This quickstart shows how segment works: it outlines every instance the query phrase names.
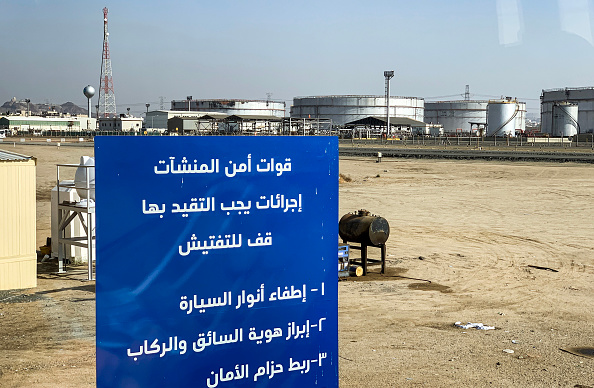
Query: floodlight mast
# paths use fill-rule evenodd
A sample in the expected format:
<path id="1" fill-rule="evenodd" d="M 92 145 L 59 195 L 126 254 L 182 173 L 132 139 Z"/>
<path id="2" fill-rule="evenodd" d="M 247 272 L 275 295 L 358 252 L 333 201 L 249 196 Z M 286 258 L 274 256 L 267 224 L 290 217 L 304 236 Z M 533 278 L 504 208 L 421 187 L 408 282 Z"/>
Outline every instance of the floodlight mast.
<path id="1" fill-rule="evenodd" d="M 386 142 L 389 135 L 390 129 L 390 80 L 394 75 L 394 71 L 392 70 L 390 71 L 384 71 L 385 82 L 386 104 Z"/>

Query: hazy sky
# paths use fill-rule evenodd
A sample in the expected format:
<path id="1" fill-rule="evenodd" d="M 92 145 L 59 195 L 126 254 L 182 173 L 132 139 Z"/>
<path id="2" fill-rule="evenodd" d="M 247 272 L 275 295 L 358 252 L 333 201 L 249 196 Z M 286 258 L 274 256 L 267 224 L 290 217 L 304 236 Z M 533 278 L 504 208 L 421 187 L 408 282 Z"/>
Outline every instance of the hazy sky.
<path id="1" fill-rule="evenodd" d="M 0 0 L 2 23 L 0 30 L 0 104 L 12 98 L 61 104 L 69 100 L 85 108 L 87 102 L 81 91 L 88 84 L 99 87 L 103 33 L 103 6 L 109 7 L 109 42 L 118 112 L 144 113 L 146 103 L 157 109 L 160 96 L 165 97 L 165 108 L 171 99 L 200 98 L 266 99 L 269 92 L 274 100 L 286 100 L 289 107 L 294 96 L 342 94 L 384 94 L 383 70 L 396 70 L 391 85 L 391 95 L 448 99 L 462 99 L 466 83 L 470 85 L 471 98 L 480 99 L 501 96 L 515 96 L 528 103 L 528 113 L 538 113 L 541 89 L 594 86 L 594 48 L 592 44 L 594 0 L 341 0 L 246 1 L 232 0 L 182 1 Z"/>

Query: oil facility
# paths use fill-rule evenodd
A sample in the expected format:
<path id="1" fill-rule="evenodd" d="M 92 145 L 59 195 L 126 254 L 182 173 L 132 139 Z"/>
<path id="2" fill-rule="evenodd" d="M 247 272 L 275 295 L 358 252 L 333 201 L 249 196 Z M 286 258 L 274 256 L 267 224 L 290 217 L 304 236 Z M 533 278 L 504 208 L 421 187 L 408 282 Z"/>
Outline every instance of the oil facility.
<path id="1" fill-rule="evenodd" d="M 566 137 L 586 133 L 594 133 L 594 87 L 565 88 L 542 90 L 541 98 L 541 132 L 553 136 L 559 136 Z"/>
<path id="2" fill-rule="evenodd" d="M 509 97 L 498 100 L 460 100 L 425 102 L 425 122 L 429 124 L 441 124 L 445 134 L 458 134 L 482 136 L 486 135 L 493 136 L 515 136 L 516 130 L 524 134 L 525 128 L 526 103 Z"/>

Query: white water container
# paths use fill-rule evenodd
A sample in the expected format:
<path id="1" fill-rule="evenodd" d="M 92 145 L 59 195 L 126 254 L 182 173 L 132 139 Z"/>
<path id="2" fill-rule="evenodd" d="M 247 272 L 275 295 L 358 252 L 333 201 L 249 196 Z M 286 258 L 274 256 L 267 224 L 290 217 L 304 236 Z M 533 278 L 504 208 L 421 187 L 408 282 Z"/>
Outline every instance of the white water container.
<path id="1" fill-rule="evenodd" d="M 80 166 L 94 166 L 92 167 L 81 167 L 77 168 L 75 175 L 75 186 L 78 194 L 81 199 L 89 199 L 95 200 L 95 172 L 94 168 L 95 164 L 95 160 L 93 157 L 85 156 L 81 156 L 80 161 Z M 89 189 L 91 190 L 87 190 L 87 174 L 89 175 L 88 181 Z"/>

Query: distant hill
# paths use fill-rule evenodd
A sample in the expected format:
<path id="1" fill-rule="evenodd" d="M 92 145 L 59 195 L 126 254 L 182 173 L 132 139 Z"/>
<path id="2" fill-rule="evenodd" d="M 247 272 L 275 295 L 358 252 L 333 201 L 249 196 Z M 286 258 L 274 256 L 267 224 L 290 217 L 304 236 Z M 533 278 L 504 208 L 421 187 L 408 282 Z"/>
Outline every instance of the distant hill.
<path id="1" fill-rule="evenodd" d="M 50 112 L 54 111 L 59 114 L 83 115 L 87 115 L 87 110 L 78 106 L 71 102 L 67 102 L 61 105 L 53 104 L 36 104 L 31 102 L 29 105 L 29 109 L 32 115 L 40 115 L 44 112 Z M 27 110 L 27 103 L 23 100 L 12 99 L 12 100 L 5 102 L 0 108 L 0 114 L 4 115 L 7 114 L 12 114 Z"/>

